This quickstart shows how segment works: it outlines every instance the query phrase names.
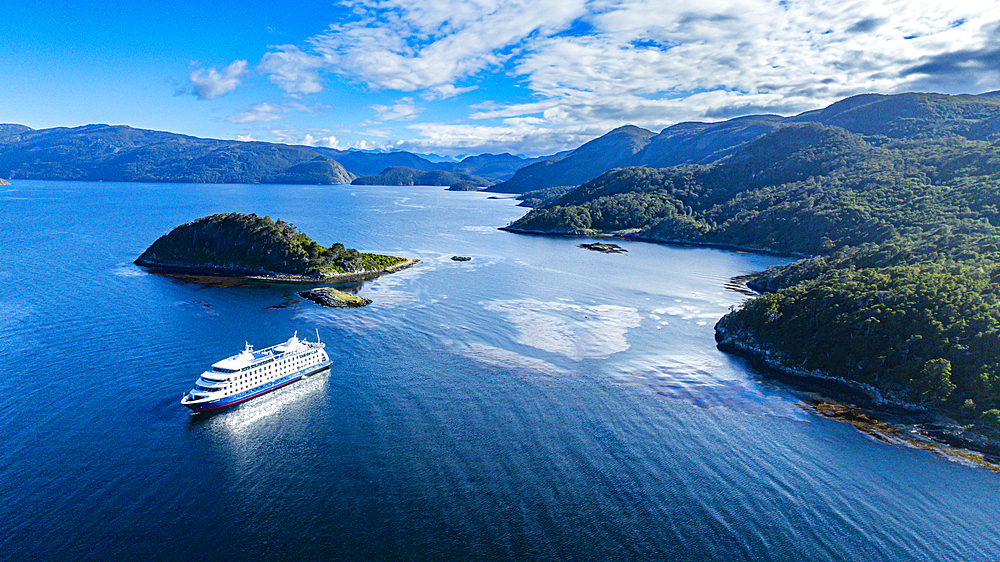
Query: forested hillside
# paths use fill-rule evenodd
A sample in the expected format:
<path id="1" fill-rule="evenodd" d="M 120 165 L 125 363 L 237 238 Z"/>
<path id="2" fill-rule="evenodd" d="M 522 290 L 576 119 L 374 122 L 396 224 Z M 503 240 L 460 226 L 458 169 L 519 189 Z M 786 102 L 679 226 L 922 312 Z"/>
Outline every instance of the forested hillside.
<path id="1" fill-rule="evenodd" d="M 469 183 L 478 186 L 485 186 L 493 183 L 486 179 L 472 174 L 449 172 L 441 170 L 423 171 L 401 166 L 395 166 L 384 169 L 380 174 L 356 178 L 351 183 L 355 185 L 386 185 L 401 186 L 414 185 L 451 186 L 463 182 Z"/>
<path id="2" fill-rule="evenodd" d="M 260 142 L 220 141 L 121 126 L 89 125 L 81 127 L 34 130 L 14 125 L 0 130 L 0 176 L 24 179 L 49 179 L 99 181 L 131 181 L 197 183 L 290 183 L 329 184 L 348 183 L 355 177 L 337 162 L 308 148 Z"/>
<path id="3" fill-rule="evenodd" d="M 401 166 L 424 172 L 439 171 L 457 176 L 459 182 L 467 176 L 484 185 L 508 179 L 520 168 L 546 158 L 527 159 L 508 154 L 486 154 L 468 157 L 459 162 L 433 162 L 409 152 L 371 152 L 259 142 L 249 142 L 209 139 L 123 126 L 99 125 L 35 130 L 21 125 L 0 124 L 0 178 L 195 183 L 250 183 L 345 184 L 360 176 L 375 175 L 390 167 Z"/>
<path id="4" fill-rule="evenodd" d="M 859 382 L 897 399 L 945 408 L 955 415 L 1000 423 L 1000 231 L 1000 150 L 997 126 L 1000 106 L 991 96 L 861 96 L 812 114 L 806 114 L 745 145 L 717 163 L 657 169 L 635 167 L 610 171 L 526 215 L 507 229 L 533 232 L 612 233 L 655 241 L 701 243 L 816 256 L 791 265 L 769 269 L 753 286 L 767 292 L 721 320 L 717 328 L 721 346 L 767 358 L 771 363 Z M 820 123 L 833 120 L 858 132 Z"/>

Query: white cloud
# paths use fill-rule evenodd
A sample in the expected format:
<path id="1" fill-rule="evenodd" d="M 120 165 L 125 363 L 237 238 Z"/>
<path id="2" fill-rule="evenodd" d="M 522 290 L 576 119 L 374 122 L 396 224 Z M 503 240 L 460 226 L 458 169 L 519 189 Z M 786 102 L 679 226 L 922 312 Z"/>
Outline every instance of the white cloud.
<path id="1" fill-rule="evenodd" d="M 227 118 L 226 121 L 234 123 L 240 123 L 263 122 L 280 120 L 282 118 L 281 114 L 287 112 L 287 108 L 266 103 L 261 103 L 250 107 L 249 109 Z"/>
<path id="2" fill-rule="evenodd" d="M 265 54 L 258 68 L 259 72 L 269 75 L 269 80 L 290 95 L 313 94 L 320 92 L 323 88 L 319 70 L 325 65 L 322 58 L 304 52 L 294 45 L 280 45 L 271 47 L 279 50 Z"/>
<path id="3" fill-rule="evenodd" d="M 574 148 L 609 131 L 601 126 L 569 126 L 558 128 L 544 128 L 525 123 L 497 126 L 433 123 L 415 123 L 406 128 L 418 133 L 420 138 L 396 141 L 393 148 L 421 153 L 434 152 L 441 154 L 498 153 L 507 152 L 533 154 L 552 154 L 570 147 Z"/>
<path id="4" fill-rule="evenodd" d="M 266 122 L 277 121 L 283 119 L 286 114 L 293 113 L 298 113 L 315 114 L 330 108 L 321 104 L 317 104 L 310 106 L 297 102 L 291 102 L 278 104 L 266 103 L 254 104 L 247 109 L 225 119 L 227 121 L 233 123 L 243 123 Z"/>
<path id="5" fill-rule="evenodd" d="M 327 32 L 310 40 L 315 51 L 324 57 L 331 71 L 360 80 L 375 88 L 408 91 L 439 88 L 446 94 L 457 80 L 500 65 L 510 58 L 513 52 L 526 38 L 535 33 L 546 35 L 562 31 L 586 13 L 584 0 L 568 0 L 538 3 L 531 0 L 511 0 L 500 2 L 485 0 L 447 0 L 420 3 L 403 0 L 382 0 L 378 2 L 354 2 L 355 12 L 361 14 L 355 21 L 331 25 Z"/>
<path id="6" fill-rule="evenodd" d="M 445 84 L 431 88 L 422 94 L 422 98 L 429 100 L 446 99 L 479 89 L 479 87 L 475 85 L 464 87 L 457 87 L 451 84 Z"/>
<path id="7" fill-rule="evenodd" d="M 251 134 L 247 134 L 245 135 L 238 135 L 236 136 L 236 140 L 244 142 L 253 142 L 259 140 L 254 138 Z"/>
<path id="8" fill-rule="evenodd" d="M 824 0 L 775 1 L 771 0 L 582 0 L 547 3 L 443 0 L 417 4 L 402 0 L 350 3 L 358 17 L 310 40 L 313 49 L 324 59 L 329 70 L 378 88 L 405 91 L 423 90 L 425 99 L 465 92 L 476 86 L 456 84 L 484 72 L 502 68 L 525 81 L 540 101 L 473 115 L 481 119 L 490 114 L 519 117 L 541 112 L 553 123 L 592 123 L 647 109 L 646 123 L 667 123 L 684 113 L 684 118 L 720 117 L 764 107 L 796 110 L 821 106 L 851 94 L 866 91 L 891 92 L 934 81 L 900 71 L 944 53 L 971 51 L 985 61 L 993 24 L 1000 16 L 996 2 L 953 3 L 940 1 L 868 0 L 832 4 Z M 726 106 L 700 106 L 677 110 L 664 100 L 709 101 L 694 99 L 709 90 L 725 94 L 715 98 Z M 996 68 L 974 81 L 981 88 L 1000 88 Z M 947 90 L 956 81 L 942 78 L 935 83 Z"/>
<path id="9" fill-rule="evenodd" d="M 315 138 L 310 134 L 305 134 L 302 140 L 294 144 L 300 144 L 308 146 L 318 146 L 336 149 L 340 147 L 340 143 L 336 137 L 331 135 L 331 136 L 319 138 Z"/>
<path id="10" fill-rule="evenodd" d="M 634 0 L 610 3 L 589 18 L 595 32 L 582 35 L 538 38 L 514 64 L 514 74 L 527 78 L 530 88 L 548 105 L 546 117 L 558 122 L 586 122 L 596 115 L 611 117 L 631 106 L 648 110 L 644 123 L 738 114 L 740 106 L 753 113 L 761 106 L 797 110 L 823 106 L 842 97 L 865 91 L 889 92 L 904 90 L 914 82 L 899 71 L 936 52 L 953 50 L 961 45 L 987 46 L 989 23 L 1000 17 L 995 6 L 985 15 L 974 8 L 949 4 L 902 2 L 859 2 L 836 4 L 815 0 L 776 3 L 767 1 L 733 2 L 679 0 L 668 5 L 650 0 Z M 537 106 L 526 104 L 485 113 L 514 116 L 537 111 Z M 682 117 L 672 110 L 672 100 L 683 101 Z M 702 94 L 707 91 L 725 94 L 709 101 Z"/>
<path id="11" fill-rule="evenodd" d="M 421 113 L 424 110 L 414 105 L 413 99 L 409 97 L 401 98 L 397 103 L 390 106 L 380 105 L 373 105 L 369 107 L 379 114 L 379 119 L 384 120 L 396 120 L 413 118 Z"/>
<path id="12" fill-rule="evenodd" d="M 248 61 L 244 60 L 238 60 L 223 68 L 221 73 L 214 68 L 192 70 L 189 75 L 192 93 L 200 99 L 212 100 L 234 91 L 240 84 L 241 79 L 247 74 Z"/>
<path id="13" fill-rule="evenodd" d="M 855 93 L 918 90 L 954 93 L 1000 90 L 999 3 L 994 0 L 961 2 L 938 0 L 852 0 L 835 4 L 825 0 L 565 0 L 539 3 L 526 0 L 345 0 L 350 17 L 300 45 L 276 45 L 257 68 L 291 96 L 320 93 L 328 73 L 351 85 L 408 93 L 395 103 L 368 106 L 384 121 L 414 119 L 434 103 L 479 89 L 479 104 L 448 123 L 414 123 L 407 128 L 419 138 L 396 141 L 399 148 L 423 152 L 508 151 L 539 154 L 574 147 L 627 122 L 656 131 L 683 120 L 715 120 L 753 113 L 792 114 L 823 106 Z M 226 70 L 197 71 L 204 87 L 195 94 L 208 99 L 235 89 L 244 72 L 238 68 L 233 82 L 225 83 Z M 253 108 L 230 119 L 271 118 L 278 113 L 252 113 Z M 508 95 L 516 87 L 524 87 L 516 101 Z M 405 136 L 394 130 L 382 138 Z M 487 92 L 495 99 L 481 102 Z"/>
<path id="14" fill-rule="evenodd" d="M 355 148 L 358 143 L 352 143 L 345 145 L 333 135 L 323 136 L 315 136 L 310 133 L 303 133 L 299 131 L 288 129 L 275 129 L 273 128 L 268 131 L 276 142 L 293 145 L 317 146 L 337 149 L 350 148 Z"/>

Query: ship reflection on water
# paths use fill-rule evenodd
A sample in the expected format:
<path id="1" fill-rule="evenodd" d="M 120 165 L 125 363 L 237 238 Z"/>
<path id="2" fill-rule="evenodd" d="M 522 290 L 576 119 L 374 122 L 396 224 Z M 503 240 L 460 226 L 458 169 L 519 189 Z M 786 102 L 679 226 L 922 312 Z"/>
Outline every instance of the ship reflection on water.
<path id="1" fill-rule="evenodd" d="M 188 423 L 192 428 L 201 427 L 223 431 L 235 435 L 241 433 L 260 421 L 280 413 L 288 414 L 295 411 L 297 405 L 324 395 L 328 386 L 331 369 L 327 368 L 315 374 L 303 378 L 292 384 L 275 390 L 251 400 L 229 408 L 190 414 Z"/>

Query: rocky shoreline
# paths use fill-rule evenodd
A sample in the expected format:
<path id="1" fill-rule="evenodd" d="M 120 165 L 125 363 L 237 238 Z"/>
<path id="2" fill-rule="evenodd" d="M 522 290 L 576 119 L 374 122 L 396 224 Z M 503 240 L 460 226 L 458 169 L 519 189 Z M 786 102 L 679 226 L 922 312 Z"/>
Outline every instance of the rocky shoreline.
<path id="1" fill-rule="evenodd" d="M 807 258 L 812 256 L 805 254 L 768 249 L 725 244 L 674 239 L 661 239 L 644 236 L 634 233 L 606 233 L 593 231 L 571 230 L 557 232 L 551 231 L 542 231 L 514 228 L 510 226 L 499 227 L 500 230 L 519 234 L 570 237 L 609 238 L 674 246 L 691 247 L 702 247 L 723 250 L 793 258 Z"/>
<path id="2" fill-rule="evenodd" d="M 408 268 L 420 263 L 420 259 L 407 259 L 402 262 L 389 267 L 361 272 L 340 274 L 329 276 L 319 276 L 315 277 L 298 275 L 276 274 L 252 275 L 246 277 L 251 280 L 273 283 L 313 284 L 322 283 L 341 283 L 363 281 L 373 279 L 385 274 L 394 273 Z"/>
<path id="3" fill-rule="evenodd" d="M 827 418 L 849 424 L 859 431 L 887 444 L 900 445 L 921 449 L 962 464 L 982 467 L 995 472 L 1000 472 L 1000 461 L 997 457 L 982 453 L 965 444 L 948 444 L 925 428 L 915 429 L 918 424 L 904 421 L 892 423 L 882 420 L 878 413 L 874 413 L 858 407 L 826 399 L 813 398 L 806 401 L 804 407 Z"/>
<path id="4" fill-rule="evenodd" d="M 972 420 L 957 421 L 943 412 L 908 402 L 900 397 L 866 384 L 786 364 L 776 352 L 756 344 L 748 334 L 734 333 L 721 326 L 715 326 L 717 346 L 722 351 L 746 358 L 757 371 L 806 391 L 833 396 L 833 400 L 827 399 L 816 401 L 836 405 L 831 407 L 812 407 L 816 412 L 831 418 L 850 423 L 860 430 L 886 442 L 901 441 L 908 445 L 928 450 L 949 458 L 960 458 L 967 462 L 1000 472 L 1000 432 Z"/>
<path id="5" fill-rule="evenodd" d="M 578 245 L 578 247 L 589 250 L 604 253 L 627 253 L 627 250 L 616 244 L 604 243 L 584 243 Z"/>
<path id="6" fill-rule="evenodd" d="M 421 261 L 417 259 L 408 259 L 389 267 L 361 272 L 340 274 L 331 276 L 311 276 L 270 273 L 251 273 L 235 268 L 222 268 L 207 266 L 197 266 L 179 265 L 168 263 L 142 263 L 138 259 L 135 263 L 157 273 L 236 278 L 265 283 L 299 284 L 346 283 L 373 279 L 385 274 L 394 273 L 413 266 Z"/>
<path id="7" fill-rule="evenodd" d="M 824 373 L 811 371 L 786 364 L 771 350 L 755 345 L 748 334 L 732 334 L 717 323 L 715 336 L 719 350 L 746 358 L 757 371 L 807 391 L 820 392 L 850 404 L 846 406 L 835 401 L 823 401 L 838 404 L 837 408 L 813 408 L 817 413 L 850 423 L 860 430 L 882 440 L 891 441 L 876 433 L 887 431 L 883 425 L 874 430 L 857 421 L 862 414 L 878 424 L 885 424 L 884 419 L 895 419 L 892 439 L 953 459 L 961 459 L 966 462 L 1000 472 L 1000 432 L 975 420 L 958 421 L 941 411 L 910 403 L 898 396 L 863 383 L 847 380 Z M 678 246 L 699 247 L 793 258 L 806 258 L 811 256 L 796 253 L 686 240 L 662 240 L 631 233 L 601 233 L 576 230 L 559 232 L 546 232 L 507 227 L 499 229 L 519 234 L 572 237 L 610 238 Z M 746 276 L 732 282 L 732 289 L 750 295 L 762 293 L 754 282 L 754 276 Z M 851 416 L 834 414 L 844 408 L 852 409 Z M 904 429 L 914 429 L 919 437 L 914 440 Z"/>

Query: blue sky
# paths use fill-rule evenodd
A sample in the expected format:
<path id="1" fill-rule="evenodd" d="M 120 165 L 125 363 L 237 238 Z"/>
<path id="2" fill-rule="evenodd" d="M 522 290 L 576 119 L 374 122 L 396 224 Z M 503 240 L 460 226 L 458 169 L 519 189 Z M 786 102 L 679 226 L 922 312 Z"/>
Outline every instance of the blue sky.
<path id="1" fill-rule="evenodd" d="M 936 91 L 946 93 L 978 93 L 1000 89 L 1000 2 L 771 0 L 523 0 L 338 1 L 298 1 L 282 7 L 248 2 L 138 2 L 120 7 L 106 2 L 11 2 L 4 10 L 0 51 L 0 122 L 24 124 L 34 128 L 109 123 L 224 139 L 248 139 L 349 148 L 383 148 L 452 155 L 505 151 L 535 156 L 575 147 L 626 122 L 656 131 L 683 120 L 717 120 L 750 113 L 796 114 L 862 92 Z"/>

